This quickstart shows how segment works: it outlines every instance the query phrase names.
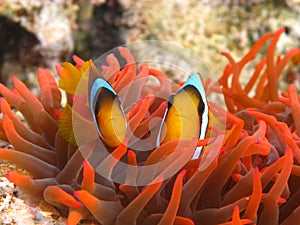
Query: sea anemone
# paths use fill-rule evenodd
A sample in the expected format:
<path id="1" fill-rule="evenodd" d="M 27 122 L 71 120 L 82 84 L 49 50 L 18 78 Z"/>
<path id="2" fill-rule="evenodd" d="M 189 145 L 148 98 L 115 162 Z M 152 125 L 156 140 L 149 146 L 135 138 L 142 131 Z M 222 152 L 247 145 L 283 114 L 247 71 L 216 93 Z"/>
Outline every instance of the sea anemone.
<path id="1" fill-rule="evenodd" d="M 14 150 L 0 148 L 0 158 L 12 162 L 30 173 L 31 177 L 11 171 L 5 176 L 23 191 L 38 201 L 44 200 L 55 207 L 64 215 L 68 217 L 67 224 L 77 224 L 82 220 L 92 221 L 105 225 L 158 224 L 162 225 L 181 224 L 271 224 L 298 224 L 300 213 L 300 116 L 300 97 L 292 83 L 287 92 L 278 93 L 278 80 L 288 62 L 300 53 L 300 49 L 292 49 L 283 56 L 275 57 L 275 48 L 280 35 L 285 31 L 283 27 L 274 33 L 267 34 L 257 41 L 247 55 L 237 62 L 227 53 L 221 53 L 230 61 L 217 83 L 206 80 L 204 86 L 208 96 L 214 92 L 224 95 L 227 110 L 210 101 L 209 106 L 209 130 L 205 139 L 192 138 L 188 140 L 173 140 L 159 144 L 150 138 L 159 134 L 159 121 L 155 122 L 154 118 L 162 119 L 168 106 L 167 101 L 170 95 L 176 92 L 182 84 L 176 85 L 161 71 L 143 63 L 138 66 L 129 50 L 123 47 L 118 48 L 119 55 L 127 62 L 122 69 L 116 54 L 109 54 L 106 59 L 107 64 L 97 68 L 92 61 L 84 61 L 78 57 L 74 57 L 75 65 L 64 63 L 56 68 L 60 78 L 58 86 L 50 71 L 38 69 L 38 79 L 41 90 L 40 98 L 33 95 L 19 79 L 13 77 L 14 89 L 10 90 L 1 84 L 0 91 L 3 96 L 1 100 L 1 110 L 3 114 L 0 133 L 2 139 L 7 140 L 14 146 Z M 117 94 L 106 93 L 116 101 L 118 95 L 123 96 L 124 117 L 130 133 L 118 141 L 99 135 L 96 129 L 98 125 L 93 119 L 89 96 L 89 90 L 98 76 L 105 80 Z M 245 65 L 250 62 L 261 48 L 270 39 L 266 55 L 257 65 L 247 84 L 241 85 L 239 77 Z M 135 151 L 136 137 L 143 142 L 142 146 L 151 150 L 143 152 Z M 204 146 L 201 156 L 195 159 L 191 157 L 198 146 Z M 59 87 L 66 92 L 67 105 L 61 106 L 61 93 Z M 25 118 L 26 122 L 21 121 L 15 114 L 11 107 L 16 108 Z M 116 171 L 120 163 L 125 164 L 121 171 L 120 180 L 116 180 Z M 159 84 L 154 85 L 148 82 L 150 75 L 158 80 Z M 150 177 L 144 168 L 154 166 Z M 126 101 L 133 98 L 133 105 Z M 107 154 L 102 154 L 103 148 Z M 99 170 L 98 164 L 103 164 Z M 160 164 L 166 160 L 167 164 Z"/>

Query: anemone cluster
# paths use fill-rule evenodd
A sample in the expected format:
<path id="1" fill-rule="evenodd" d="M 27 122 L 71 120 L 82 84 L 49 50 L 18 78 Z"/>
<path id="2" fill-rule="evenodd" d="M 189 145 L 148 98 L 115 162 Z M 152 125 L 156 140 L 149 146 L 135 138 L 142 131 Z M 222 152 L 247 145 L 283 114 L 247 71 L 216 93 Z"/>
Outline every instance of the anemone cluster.
<path id="1" fill-rule="evenodd" d="M 106 80 L 118 95 L 124 87 L 141 78 L 145 82 L 137 86 L 138 100 L 124 115 L 133 136 L 145 139 L 149 136 L 151 119 L 163 116 L 168 103 L 157 96 L 157 92 L 168 90 L 166 95 L 172 94 L 178 89 L 163 72 L 144 63 L 138 67 L 129 50 L 121 47 L 118 51 L 127 63 L 122 69 L 114 54 L 107 56 L 107 63 L 99 73 L 91 60 L 86 62 L 74 56 L 75 65 L 64 63 L 56 68 L 60 78 L 58 85 L 50 71 L 38 69 L 38 80 L 41 90 L 38 98 L 18 79 L 13 77 L 14 89 L 10 90 L 0 83 L 2 117 L 0 135 L 1 139 L 7 140 L 14 146 L 14 150 L 0 148 L 0 158 L 12 162 L 30 173 L 31 177 L 11 171 L 5 176 L 36 201 L 43 200 L 54 206 L 64 215 L 68 217 L 67 224 L 77 224 L 84 220 L 106 225 L 150 225 L 235 224 L 284 225 L 299 224 L 300 209 L 300 99 L 294 84 L 290 85 L 287 92 L 278 92 L 278 81 L 286 66 L 292 61 L 299 59 L 300 49 L 292 49 L 282 56 L 275 56 L 275 48 L 280 36 L 284 31 L 283 27 L 274 33 L 264 35 L 241 60 L 235 61 L 229 53 L 221 53 L 230 60 L 217 84 L 207 79 L 204 83 L 207 95 L 214 93 L 224 94 L 227 110 L 209 101 L 210 115 L 209 135 L 204 140 L 174 140 L 155 147 L 149 152 L 142 155 L 130 147 L 131 136 L 126 137 L 124 141 L 117 146 L 109 149 L 109 157 L 105 158 L 106 174 L 112 175 L 119 160 L 131 166 L 124 171 L 125 183 L 119 183 L 96 172 L 95 149 L 93 145 L 83 154 L 78 138 L 74 132 L 74 116 L 79 109 L 73 106 L 76 99 L 86 100 L 83 95 L 78 95 L 77 88 L 84 77 L 99 76 Z M 137 168 L 159 163 L 173 154 L 175 160 L 165 167 L 147 184 L 142 185 L 137 181 L 144 173 Z M 240 84 L 239 77 L 243 69 L 255 56 L 269 40 L 265 58 L 260 61 L 244 87 Z M 197 146 L 204 146 L 204 151 L 199 159 L 180 160 L 186 152 L 193 152 Z M 61 92 L 59 88 L 63 89 L 67 96 L 67 105 L 61 106 Z M 159 81 L 159 85 L 145 85 L 150 75 Z M 21 121 L 15 114 L 12 107 L 21 112 L 26 121 Z M 165 176 L 175 164 L 179 166 L 173 174 Z"/>

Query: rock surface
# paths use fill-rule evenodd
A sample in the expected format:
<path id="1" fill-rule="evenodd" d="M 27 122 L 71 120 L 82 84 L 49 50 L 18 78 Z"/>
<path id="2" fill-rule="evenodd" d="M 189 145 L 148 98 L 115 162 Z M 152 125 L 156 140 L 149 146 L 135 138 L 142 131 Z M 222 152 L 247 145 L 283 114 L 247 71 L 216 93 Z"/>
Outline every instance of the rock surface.
<path id="1" fill-rule="evenodd" d="M 284 26 L 289 28 L 289 34 L 284 36 L 280 41 L 278 51 L 279 53 L 291 48 L 300 47 L 300 25 L 299 0 L 294 0 L 284 1 L 280 1 L 283 4 L 278 4 L 279 1 L 269 1 L 264 0 L 254 1 L 238 1 L 204 0 L 200 1 L 194 0 L 187 1 L 177 0 L 165 0 L 163 1 L 132 1 L 131 7 L 124 13 L 123 22 L 127 27 L 126 34 L 126 42 L 133 42 L 143 40 L 153 39 L 167 41 L 179 44 L 191 50 L 201 58 L 212 69 L 216 76 L 220 76 L 224 67 L 228 62 L 224 57 L 219 54 L 223 51 L 228 51 L 234 54 L 236 61 L 249 50 L 258 38 L 267 33 L 273 32 L 279 28 Z"/>
<path id="2" fill-rule="evenodd" d="M 8 0 L 0 2 L 0 30 L 1 52 L 0 56 L 3 60 L 0 69 L 1 81 L 7 83 L 8 77 L 14 74 L 19 76 L 29 84 L 36 82 L 36 79 L 32 79 L 27 75 L 36 71 L 36 66 L 41 66 L 50 68 L 54 68 L 54 65 L 68 58 L 73 51 L 74 47 L 74 43 L 72 35 L 72 28 L 77 17 L 76 12 L 78 7 L 70 0 L 58 0 L 54 1 L 48 0 Z"/>

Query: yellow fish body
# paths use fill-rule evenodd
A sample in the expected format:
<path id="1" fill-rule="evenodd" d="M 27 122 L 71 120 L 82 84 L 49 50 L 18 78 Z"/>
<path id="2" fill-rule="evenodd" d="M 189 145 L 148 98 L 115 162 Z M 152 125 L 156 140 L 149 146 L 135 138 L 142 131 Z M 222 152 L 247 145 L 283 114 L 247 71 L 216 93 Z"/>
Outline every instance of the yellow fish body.
<path id="1" fill-rule="evenodd" d="M 165 113 L 158 137 L 157 145 L 158 145 L 174 140 L 190 140 L 196 137 L 200 139 L 204 139 L 205 138 L 209 122 L 209 114 L 208 103 L 206 97 L 205 91 L 199 74 L 196 73 L 191 76 L 183 86 L 178 90 L 176 94 L 170 97 L 169 101 L 169 105 Z M 200 157 L 203 146 L 196 148 L 193 159 Z"/>
<path id="2" fill-rule="evenodd" d="M 115 147 L 119 145 L 124 139 L 127 133 L 127 126 L 126 121 L 122 107 L 119 98 L 113 89 L 105 80 L 101 78 L 97 78 L 94 82 L 91 89 L 90 99 L 90 103 L 92 111 L 94 122 L 96 126 L 96 130 L 101 138 L 107 145 L 111 147 Z"/>

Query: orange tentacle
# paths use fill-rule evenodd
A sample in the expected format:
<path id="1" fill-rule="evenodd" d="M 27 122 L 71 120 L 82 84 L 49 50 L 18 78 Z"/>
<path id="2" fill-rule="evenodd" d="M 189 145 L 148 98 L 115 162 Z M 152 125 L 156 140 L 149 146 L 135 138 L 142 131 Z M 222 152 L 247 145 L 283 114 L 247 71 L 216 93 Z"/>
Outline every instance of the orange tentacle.
<path id="1" fill-rule="evenodd" d="M 272 101 L 276 101 L 278 98 L 277 79 L 277 71 L 275 70 L 274 57 L 276 45 L 279 39 L 280 35 L 284 32 L 285 32 L 285 28 L 281 28 L 274 33 L 274 36 L 269 45 L 267 51 L 267 55 L 266 59 L 267 67 L 268 83 L 267 85 L 270 95 L 270 100 Z"/>
<path id="2" fill-rule="evenodd" d="M 292 113 L 292 114 L 294 121 L 295 129 L 298 136 L 300 136 L 300 116 L 299 118 L 300 112 L 300 103 L 298 99 L 297 91 L 295 87 L 295 85 L 291 84 L 289 87 L 288 92 L 290 101 L 290 105 Z"/>
<path id="3" fill-rule="evenodd" d="M 139 195 L 131 202 L 129 204 L 118 216 L 116 221 L 116 225 L 129 224 L 127 225 L 135 224 L 138 216 L 141 212 L 145 206 L 153 196 L 160 188 L 162 184 L 162 177 L 160 177 L 157 182 L 148 186 L 142 191 L 140 195 Z"/>
<path id="4" fill-rule="evenodd" d="M 253 188 L 252 194 L 251 196 L 248 204 L 244 213 L 244 218 L 248 218 L 252 220 L 254 222 L 256 222 L 257 218 L 257 211 L 259 207 L 260 202 L 262 197 L 262 186 L 260 178 L 260 174 L 257 167 L 254 171 Z"/>
<path id="5" fill-rule="evenodd" d="M 183 178 L 186 173 L 186 170 L 182 170 L 178 175 L 176 179 L 174 184 L 172 193 L 170 201 L 168 206 L 165 212 L 158 225 L 173 224 L 175 220 L 177 211 L 179 207 L 180 199 L 182 190 L 182 186 Z"/>

